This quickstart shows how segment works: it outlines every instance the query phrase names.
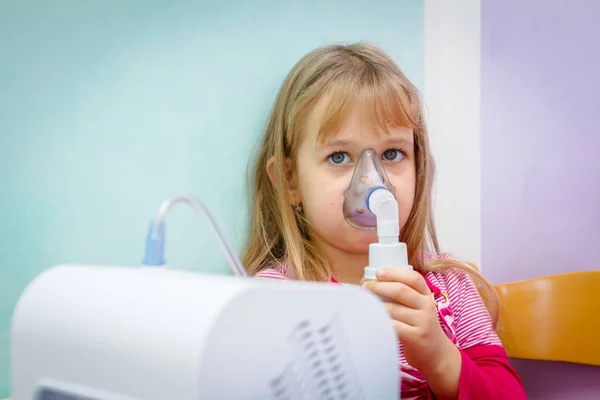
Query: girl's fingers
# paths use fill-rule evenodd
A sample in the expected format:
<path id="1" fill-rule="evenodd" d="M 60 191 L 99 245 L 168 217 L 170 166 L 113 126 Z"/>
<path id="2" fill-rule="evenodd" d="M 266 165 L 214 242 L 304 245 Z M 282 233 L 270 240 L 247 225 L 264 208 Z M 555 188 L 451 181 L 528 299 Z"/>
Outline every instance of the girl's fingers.
<path id="1" fill-rule="evenodd" d="M 385 302 L 385 305 L 391 318 L 397 321 L 413 327 L 419 326 L 419 311 L 405 306 L 397 303 Z"/>
<path id="2" fill-rule="evenodd" d="M 394 300 L 399 303 L 410 308 L 419 309 L 421 304 L 422 298 L 421 300 L 422 295 L 410 287 L 402 283 L 396 282 L 390 282 L 368 281 L 365 286 L 368 290 L 377 295 L 389 299 Z"/>
<path id="3" fill-rule="evenodd" d="M 412 288 L 423 295 L 429 295 L 431 292 L 423 276 L 418 272 L 411 269 L 403 268 L 382 268 L 377 271 L 377 281 L 394 282 L 402 283 Z"/>
<path id="4" fill-rule="evenodd" d="M 406 338 L 408 338 L 412 337 L 416 328 L 405 323 L 401 321 L 398 321 L 394 319 L 392 322 L 397 334 L 398 338 L 402 341 Z"/>

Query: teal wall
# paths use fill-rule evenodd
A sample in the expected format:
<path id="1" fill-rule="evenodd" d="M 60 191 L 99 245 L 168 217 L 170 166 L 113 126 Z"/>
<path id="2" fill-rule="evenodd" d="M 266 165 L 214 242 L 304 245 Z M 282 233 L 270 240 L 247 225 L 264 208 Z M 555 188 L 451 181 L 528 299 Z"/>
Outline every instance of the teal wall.
<path id="1" fill-rule="evenodd" d="M 0 229 L 0 398 L 8 394 L 8 355 L 10 315 L 21 291 L 40 272 L 56 263 L 140 264 L 147 224 L 163 198 L 188 190 L 204 197 L 238 250 L 244 239 L 246 205 L 244 180 L 247 162 L 260 135 L 274 95 L 286 72 L 301 55 L 317 46 L 334 42 L 372 41 L 386 47 L 420 88 L 423 83 L 423 0 L 323 0 L 119 1 L 0 1 L 0 207 L 2 214 Z M 228 271 L 209 228 L 187 208 L 180 207 L 169 220 L 167 256 L 172 265 L 200 271 L 223 273 Z"/>

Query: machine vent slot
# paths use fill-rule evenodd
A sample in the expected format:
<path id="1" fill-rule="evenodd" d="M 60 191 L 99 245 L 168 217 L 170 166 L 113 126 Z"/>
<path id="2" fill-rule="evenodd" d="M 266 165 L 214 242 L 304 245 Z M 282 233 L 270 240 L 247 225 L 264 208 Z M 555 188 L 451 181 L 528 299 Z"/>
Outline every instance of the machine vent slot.
<path id="1" fill-rule="evenodd" d="M 290 359 L 282 373 L 270 381 L 271 394 L 275 400 L 359 400 L 364 399 L 360 384 L 339 318 L 336 314 L 325 326 L 315 326 L 308 320 L 300 321 L 292 331 L 289 338 L 290 351 Z"/>

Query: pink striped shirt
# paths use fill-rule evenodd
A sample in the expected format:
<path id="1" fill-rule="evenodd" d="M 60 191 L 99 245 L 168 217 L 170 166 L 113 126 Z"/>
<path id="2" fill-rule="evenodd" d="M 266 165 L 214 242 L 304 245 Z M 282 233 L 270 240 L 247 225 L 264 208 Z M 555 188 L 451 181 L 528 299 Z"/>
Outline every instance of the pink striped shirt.
<path id="1" fill-rule="evenodd" d="M 498 336 L 493 328 L 491 318 L 473 282 L 465 272 L 456 272 L 440 273 L 428 272 L 424 277 L 430 289 L 434 294 L 437 304 L 439 322 L 449 339 L 461 350 L 462 364 L 459 386 L 459 400 L 483 399 L 489 400 L 500 399 L 520 400 L 526 398 L 522 383 L 518 376 L 510 364 Z M 436 399 L 421 373 L 406 362 L 402 345 L 399 341 L 399 364 L 401 375 L 401 399 Z M 293 274 L 284 262 L 277 267 L 263 270 L 256 275 L 257 278 L 266 279 L 287 280 L 293 278 Z M 427 252 L 424 256 L 425 261 L 453 258 L 448 254 L 435 255 Z"/>

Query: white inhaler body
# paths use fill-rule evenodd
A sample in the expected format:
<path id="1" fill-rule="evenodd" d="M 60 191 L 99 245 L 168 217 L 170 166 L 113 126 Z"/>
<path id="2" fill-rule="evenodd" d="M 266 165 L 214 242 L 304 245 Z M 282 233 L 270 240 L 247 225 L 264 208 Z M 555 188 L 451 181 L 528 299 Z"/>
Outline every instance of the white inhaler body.
<path id="1" fill-rule="evenodd" d="M 369 280 L 376 280 L 376 271 L 381 268 L 413 268 L 408 265 L 408 258 L 406 244 L 399 241 L 400 230 L 399 223 L 398 203 L 395 197 L 395 187 L 390 183 L 382 163 L 375 151 L 371 148 L 363 150 L 357 159 L 350 184 L 344 194 L 344 217 L 349 224 L 358 229 L 367 230 L 377 229 L 378 242 L 369 244 L 369 264 L 365 269 L 364 279 Z"/>

